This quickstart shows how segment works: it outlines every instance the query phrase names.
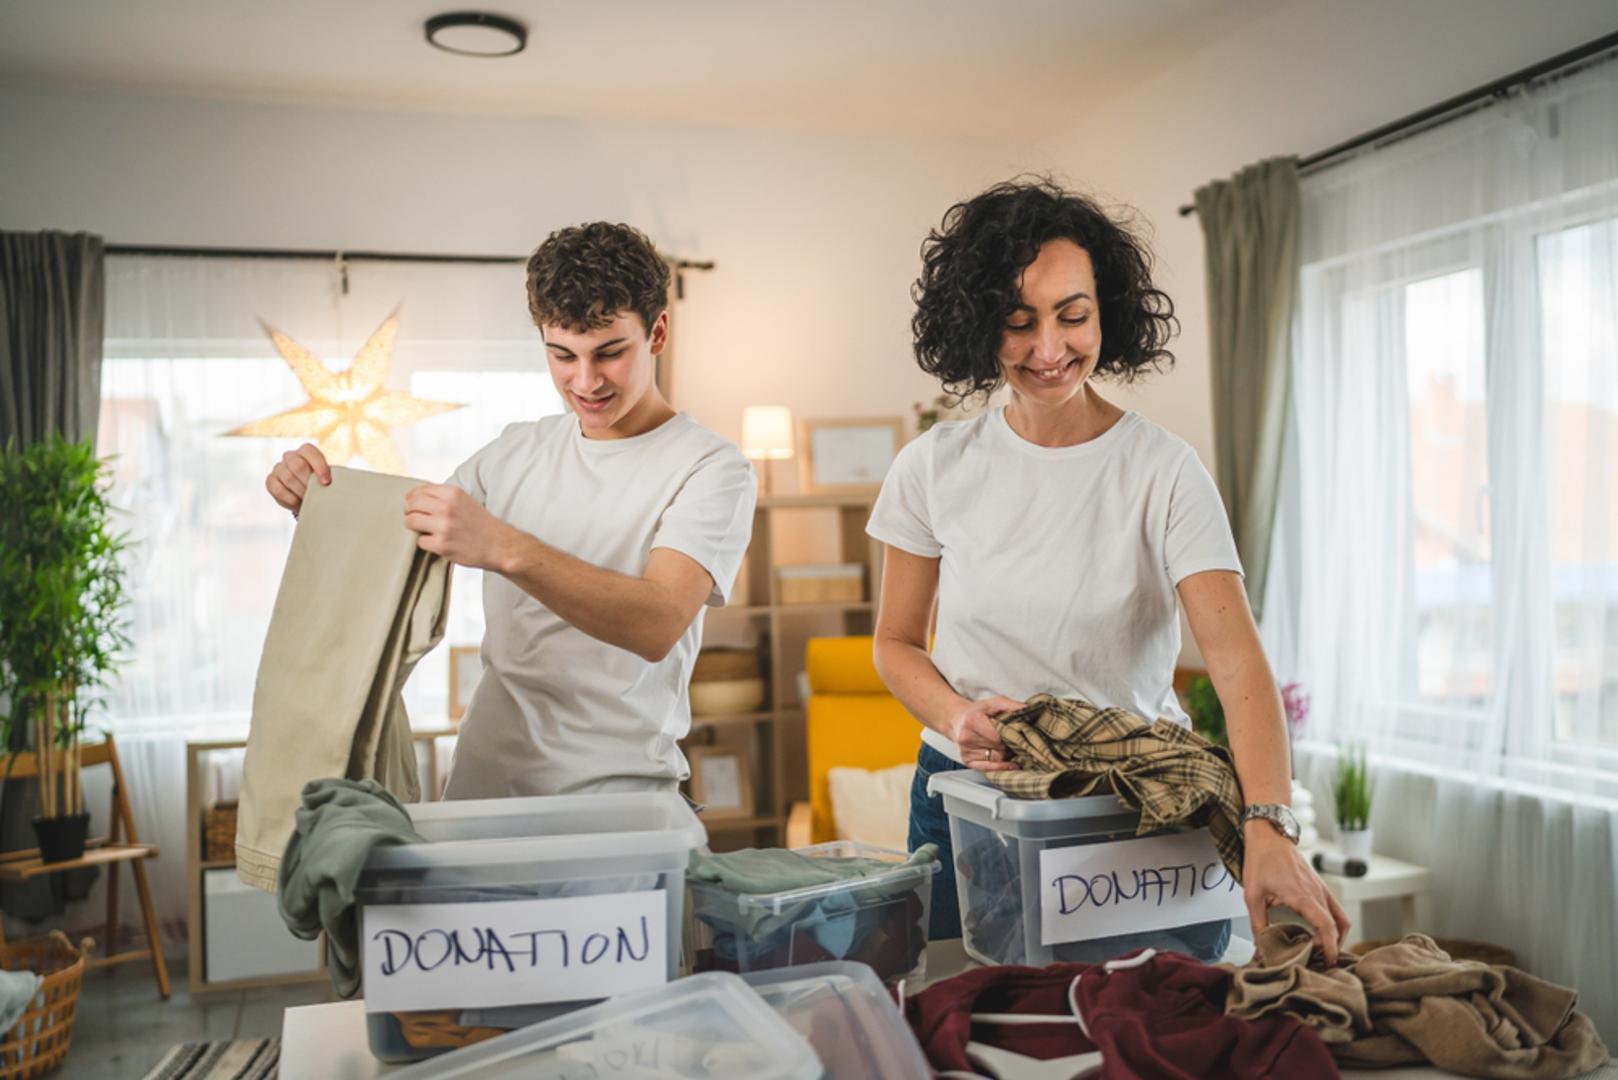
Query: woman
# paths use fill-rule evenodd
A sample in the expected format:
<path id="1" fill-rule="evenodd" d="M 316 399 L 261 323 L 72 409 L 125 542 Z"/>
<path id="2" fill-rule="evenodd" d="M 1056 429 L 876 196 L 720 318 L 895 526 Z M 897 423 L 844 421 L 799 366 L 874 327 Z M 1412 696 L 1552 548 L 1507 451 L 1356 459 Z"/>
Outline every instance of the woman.
<path id="1" fill-rule="evenodd" d="M 1044 179 L 1003 183 L 951 209 L 923 247 L 923 272 L 915 287 L 914 347 L 920 366 L 962 397 L 1009 387 L 1009 401 L 970 420 L 939 424 L 903 449 L 884 483 L 867 530 L 887 548 L 875 642 L 875 665 L 888 687 L 925 726 L 912 795 L 910 847 L 938 843 L 948 859 L 950 836 L 940 800 L 926 795 L 927 778 L 936 771 L 966 767 L 985 772 L 1012 769 L 993 719 L 1040 692 L 1188 723 L 1170 684 L 1180 645 L 1178 607 L 1182 604 L 1225 709 L 1232 752 L 1248 807 L 1284 821 L 1290 796 L 1289 751 L 1281 701 L 1244 593 L 1235 545 L 1215 486 L 1189 444 L 1099 394 L 1096 378 L 1128 381 L 1173 363 L 1165 345 L 1177 326 L 1169 298 L 1150 283 L 1150 255 L 1139 241 L 1091 202 Z M 1244 816 L 1244 897 L 1256 931 L 1266 925 L 1268 906 L 1283 903 L 1307 920 L 1330 961 L 1349 921 L 1277 822 Z M 934 880 L 932 937 L 960 936 L 954 876 L 946 871 Z M 936 641 L 929 651 L 929 623 L 937 599 Z"/>

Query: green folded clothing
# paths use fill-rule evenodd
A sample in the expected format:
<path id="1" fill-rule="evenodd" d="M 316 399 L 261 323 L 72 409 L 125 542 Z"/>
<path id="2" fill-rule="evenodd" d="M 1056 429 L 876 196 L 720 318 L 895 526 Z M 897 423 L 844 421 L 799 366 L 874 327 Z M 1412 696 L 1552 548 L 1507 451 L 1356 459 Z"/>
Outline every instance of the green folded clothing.
<path id="1" fill-rule="evenodd" d="M 863 857 L 817 857 L 783 849 L 747 849 L 717 854 L 693 852 L 687 871 L 688 880 L 720 885 L 734 892 L 752 895 L 777 893 L 883 874 L 905 866 L 925 865 L 937 860 L 937 845 L 925 844 L 902 863 Z"/>

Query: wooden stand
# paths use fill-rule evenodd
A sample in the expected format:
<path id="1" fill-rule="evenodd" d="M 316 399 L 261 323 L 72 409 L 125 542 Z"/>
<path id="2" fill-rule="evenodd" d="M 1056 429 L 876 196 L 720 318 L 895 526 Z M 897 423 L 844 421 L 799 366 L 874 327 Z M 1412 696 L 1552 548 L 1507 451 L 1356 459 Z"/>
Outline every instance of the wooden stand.
<path id="1" fill-rule="evenodd" d="M 204 799 L 203 758 L 210 752 L 244 749 L 247 744 L 243 738 L 197 739 L 187 741 L 186 800 L 187 849 L 186 856 L 188 955 L 188 988 L 193 995 L 222 991 L 258 988 L 315 981 L 325 977 L 323 947 L 321 968 L 303 972 L 216 981 L 206 979 L 203 898 L 204 876 L 207 871 L 235 867 L 234 858 L 208 861 L 203 858 Z M 439 783 L 435 742 L 438 738 L 454 735 L 454 728 L 412 730 L 412 738 L 417 743 L 427 742 L 427 770 L 423 796 L 428 802 L 437 798 Z"/>
<path id="2" fill-rule="evenodd" d="M 86 968 L 92 969 L 148 959 L 153 966 L 160 994 L 165 1000 L 171 995 L 169 978 L 159 939 L 159 930 L 151 900 L 144 863 L 160 854 L 157 845 L 139 843 L 113 736 L 109 733 L 103 743 L 81 746 L 80 769 L 109 764 L 113 781 L 110 803 L 111 828 L 107 836 L 88 839 L 85 853 L 77 859 L 44 864 L 37 849 L 16 851 L 0 856 L 0 881 L 22 882 L 41 876 L 93 866 L 108 867 L 106 938 L 101 956 L 87 957 Z M 146 948 L 114 952 L 118 924 L 118 866 L 123 863 L 129 864 L 141 908 L 147 939 Z M 10 779 L 25 779 L 39 776 L 39 761 L 33 752 L 23 752 L 0 757 L 0 776 Z M 0 928 L 0 945 L 4 945 L 4 933 Z"/>
<path id="3" fill-rule="evenodd" d="M 763 495 L 758 501 L 745 566 L 746 603 L 708 612 L 706 637 L 713 639 L 740 619 L 756 625 L 769 644 L 761 658 L 771 694 L 767 710 L 747 714 L 694 716 L 689 744 L 721 742 L 726 726 L 751 725 L 756 733 L 760 768 L 752 784 L 757 811 L 752 817 L 723 820 L 704 818 L 714 851 L 757 845 L 778 846 L 784 842 L 787 804 L 794 798 L 806 798 L 808 781 L 802 745 L 803 708 L 798 685 L 804 662 L 802 649 L 789 649 L 788 633 L 803 626 L 803 618 L 833 616 L 839 621 L 838 634 L 870 634 L 881 580 L 882 546 L 864 533 L 876 493 L 833 495 Z M 836 550 L 833 562 L 865 565 L 863 599 L 824 603 L 782 604 L 777 573 L 787 524 L 793 514 L 801 518 L 834 516 Z"/>

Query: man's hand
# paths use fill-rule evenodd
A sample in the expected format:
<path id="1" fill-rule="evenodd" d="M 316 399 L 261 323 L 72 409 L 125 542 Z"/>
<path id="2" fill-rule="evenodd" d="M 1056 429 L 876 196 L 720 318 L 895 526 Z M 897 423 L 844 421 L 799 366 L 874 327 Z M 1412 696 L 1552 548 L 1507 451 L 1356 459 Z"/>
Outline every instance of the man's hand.
<path id="1" fill-rule="evenodd" d="M 419 548 L 446 558 L 457 564 L 478 569 L 503 572 L 505 556 L 520 532 L 497 518 L 461 488 L 446 484 L 426 484 L 413 489 L 405 497 L 405 525 L 419 534 L 417 542 Z"/>
<path id="2" fill-rule="evenodd" d="M 1343 909 L 1293 843 L 1278 833 L 1267 821 L 1249 821 L 1244 828 L 1245 848 L 1243 881 L 1246 904 L 1255 935 L 1269 924 L 1268 909 L 1273 904 L 1283 905 L 1302 917 L 1313 929 L 1316 943 L 1328 968 L 1335 965 L 1340 947 L 1346 941 L 1351 925 Z"/>
<path id="3" fill-rule="evenodd" d="M 266 488 L 278 504 L 295 515 L 299 512 L 311 478 L 316 478 L 322 485 L 330 485 L 332 477 L 329 465 L 319 448 L 306 442 L 295 450 L 285 453 L 266 478 Z"/>

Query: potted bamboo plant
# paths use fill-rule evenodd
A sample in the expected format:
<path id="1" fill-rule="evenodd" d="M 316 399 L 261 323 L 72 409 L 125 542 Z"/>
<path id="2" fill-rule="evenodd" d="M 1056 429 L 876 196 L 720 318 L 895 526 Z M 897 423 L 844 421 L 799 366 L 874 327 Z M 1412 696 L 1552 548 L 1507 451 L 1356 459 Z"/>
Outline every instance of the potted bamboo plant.
<path id="1" fill-rule="evenodd" d="M 1338 827 L 1338 845 L 1344 856 L 1369 860 L 1372 847 L 1372 829 L 1370 824 L 1371 788 L 1364 746 L 1357 749 L 1340 749 L 1336 778 L 1334 784 L 1334 797 Z"/>
<path id="2" fill-rule="evenodd" d="M 20 745 L 19 734 L 27 732 L 39 761 L 40 815 L 33 821 L 44 861 L 65 861 L 82 855 L 89 829 L 78 753 L 94 691 L 105 684 L 128 641 L 122 631 L 126 598 L 120 553 L 124 541 L 112 531 L 106 471 L 89 441 L 74 444 L 58 436 L 20 449 L 9 445 L 0 459 L 0 619 L 0 732 L 7 750 Z"/>

